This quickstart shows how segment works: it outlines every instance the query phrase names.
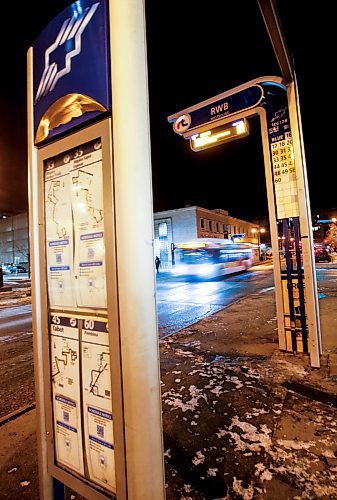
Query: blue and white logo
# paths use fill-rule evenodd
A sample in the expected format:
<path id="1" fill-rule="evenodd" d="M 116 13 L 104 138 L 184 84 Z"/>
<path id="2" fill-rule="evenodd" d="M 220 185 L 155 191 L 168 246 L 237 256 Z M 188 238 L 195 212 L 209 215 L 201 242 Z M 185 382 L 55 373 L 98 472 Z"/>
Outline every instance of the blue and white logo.
<path id="1" fill-rule="evenodd" d="M 34 136 L 37 145 L 83 124 L 99 115 L 111 111 L 110 56 L 109 58 L 108 9 L 107 0 L 77 0 L 58 15 L 46 26 L 36 40 L 33 46 Z"/>
<path id="2" fill-rule="evenodd" d="M 59 79 L 71 72 L 71 60 L 81 52 L 81 40 L 82 34 L 96 11 L 100 3 L 96 3 L 89 7 L 83 10 L 74 10 L 72 17 L 65 20 L 53 44 L 49 46 L 45 53 L 45 65 L 44 70 L 35 99 L 35 102 L 54 89 Z M 64 60 L 59 63 L 51 57 L 61 48 L 63 49 Z"/>

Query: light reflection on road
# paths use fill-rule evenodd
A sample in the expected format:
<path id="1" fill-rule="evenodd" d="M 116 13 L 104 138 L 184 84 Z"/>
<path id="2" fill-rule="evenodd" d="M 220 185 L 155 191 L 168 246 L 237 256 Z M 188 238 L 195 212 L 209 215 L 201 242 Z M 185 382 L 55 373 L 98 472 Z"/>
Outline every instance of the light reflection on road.
<path id="1" fill-rule="evenodd" d="M 268 293 L 274 288 L 272 267 L 270 263 L 252 267 L 246 272 L 228 276 L 218 281 L 184 281 L 183 279 L 171 278 L 168 273 L 163 273 L 157 277 L 157 311 L 159 336 L 162 338 L 198 321 L 203 318 L 233 303 L 244 296 L 254 293 Z M 316 264 L 318 287 L 324 282 L 324 291 L 336 288 L 337 272 L 337 264 Z"/>
<path id="2" fill-rule="evenodd" d="M 246 272 L 225 277 L 224 279 L 215 281 L 185 281 L 172 278 L 168 274 L 157 277 L 157 310 L 159 335 L 161 338 L 192 324 L 234 302 L 243 296 L 258 292 L 264 289 L 273 287 L 272 265 L 261 265 Z"/>

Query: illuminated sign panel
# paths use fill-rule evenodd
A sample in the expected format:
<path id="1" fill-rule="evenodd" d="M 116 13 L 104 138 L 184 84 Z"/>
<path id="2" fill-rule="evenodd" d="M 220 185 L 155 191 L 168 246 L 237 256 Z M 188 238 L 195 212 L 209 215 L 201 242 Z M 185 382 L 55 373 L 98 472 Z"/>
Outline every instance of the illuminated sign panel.
<path id="1" fill-rule="evenodd" d="M 199 133 L 191 136 L 190 141 L 190 145 L 192 150 L 196 152 L 212 147 L 219 145 L 226 141 L 227 142 L 238 138 L 247 136 L 249 133 L 248 123 L 246 119 L 241 119 L 226 125 L 210 130 Z"/>
<path id="2" fill-rule="evenodd" d="M 264 98 L 264 91 L 261 85 L 254 85 L 228 96 L 224 94 L 217 96 L 211 100 L 199 104 L 198 107 L 193 107 L 179 114 L 172 115 L 168 118 L 170 122 L 174 122 L 173 127 L 176 133 L 185 135 L 187 132 L 207 124 L 216 122 L 236 113 L 244 111 L 258 106 Z"/>
<path id="3" fill-rule="evenodd" d="M 192 249 L 203 248 L 207 245 L 205 243 L 193 242 L 189 243 L 182 243 L 177 245 L 177 248 L 186 249 Z"/>
<path id="4" fill-rule="evenodd" d="M 273 100 L 266 107 L 268 131 L 268 137 L 270 148 L 270 155 L 272 167 L 275 196 L 276 202 L 277 218 L 280 219 L 290 218 L 299 216 L 299 211 L 298 190 L 296 168 L 295 164 L 291 129 L 290 124 L 287 96 L 283 89 L 274 86 L 273 91 Z M 267 82 L 264 86 L 268 87 Z"/>
<path id="5" fill-rule="evenodd" d="M 39 35 L 33 46 L 34 124 L 34 134 L 35 144 L 39 144 L 83 124 L 94 117 L 111 110 L 108 30 L 107 25 L 107 5 L 106 0 L 95 1 L 91 0 L 82 0 L 73 3 L 52 20 Z"/>

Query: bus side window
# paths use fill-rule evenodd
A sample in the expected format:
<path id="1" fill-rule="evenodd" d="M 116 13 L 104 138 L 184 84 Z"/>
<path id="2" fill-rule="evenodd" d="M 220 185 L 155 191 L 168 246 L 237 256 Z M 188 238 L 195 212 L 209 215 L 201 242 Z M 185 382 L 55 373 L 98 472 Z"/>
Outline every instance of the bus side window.
<path id="1" fill-rule="evenodd" d="M 227 262 L 228 260 L 228 254 L 226 250 L 220 250 L 219 253 L 219 262 Z"/>
<path id="2" fill-rule="evenodd" d="M 235 261 L 239 259 L 239 255 L 238 253 L 234 253 L 231 255 L 231 259 L 229 260 L 234 261 Z"/>

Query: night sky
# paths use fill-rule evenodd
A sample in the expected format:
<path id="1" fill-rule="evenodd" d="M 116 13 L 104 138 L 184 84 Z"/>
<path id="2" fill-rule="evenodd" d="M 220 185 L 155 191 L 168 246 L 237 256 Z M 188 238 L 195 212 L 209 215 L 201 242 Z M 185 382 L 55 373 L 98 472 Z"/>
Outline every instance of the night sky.
<path id="1" fill-rule="evenodd" d="M 218 0 L 211 2 L 147 0 L 146 5 L 148 48 L 148 59 L 154 204 L 154 211 L 183 207 L 188 204 L 229 210 L 231 215 L 248 218 L 267 214 L 267 207 L 261 139 L 258 119 L 251 119 L 249 137 L 198 153 L 191 152 L 187 141 L 175 134 L 167 120 L 167 116 L 260 76 L 270 75 L 281 76 L 257 3 L 253 0 L 243 0 L 239 2 L 225 2 Z M 334 140 L 332 127 L 335 104 L 331 74 L 334 62 L 332 35 L 324 12 L 305 3 L 305 18 L 298 2 L 279 0 L 278 6 L 290 50 L 293 54 L 298 77 L 311 204 L 313 209 L 337 206 L 336 197 L 337 171 L 332 150 Z M 61 1 L 50 1 L 46 4 L 40 0 L 33 3 L 20 5 L 22 22 L 10 38 L 2 31 L 1 40 L 3 69 L 0 86 L 1 117 L 0 134 L 0 214 L 27 210 L 26 97 L 26 51 L 46 23 L 71 2 Z M 4 18 L 14 15 L 7 4 Z"/>

